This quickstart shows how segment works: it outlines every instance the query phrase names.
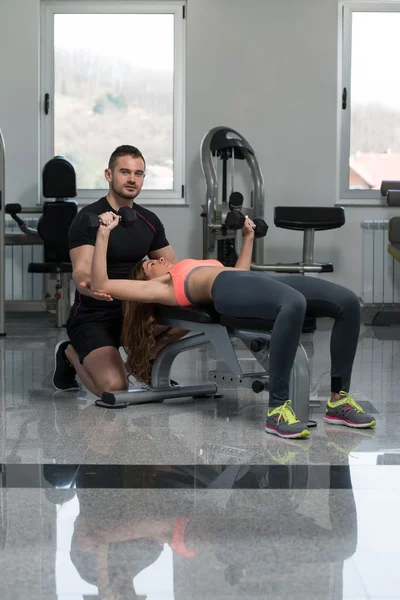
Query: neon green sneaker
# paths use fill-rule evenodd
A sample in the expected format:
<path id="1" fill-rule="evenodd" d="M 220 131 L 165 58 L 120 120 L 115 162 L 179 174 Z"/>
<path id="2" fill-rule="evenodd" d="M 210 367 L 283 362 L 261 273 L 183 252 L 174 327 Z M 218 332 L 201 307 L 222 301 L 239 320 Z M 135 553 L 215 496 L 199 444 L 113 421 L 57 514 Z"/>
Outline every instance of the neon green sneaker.
<path id="1" fill-rule="evenodd" d="M 311 434 L 306 425 L 300 422 L 297 418 L 291 406 L 291 401 L 287 400 L 284 404 L 274 409 L 269 409 L 268 412 L 265 428 L 266 432 L 276 435 L 283 438 L 307 438 Z"/>
<path id="2" fill-rule="evenodd" d="M 370 415 L 365 413 L 359 404 L 347 392 L 341 391 L 340 393 L 341 399 L 335 402 L 328 399 L 324 420 L 328 423 L 336 425 L 344 425 L 353 428 L 364 428 L 375 427 L 377 421 Z"/>
<path id="3" fill-rule="evenodd" d="M 294 464 L 308 464 L 309 460 L 308 454 L 310 447 L 310 437 L 305 440 L 301 439 L 286 439 L 284 440 L 278 437 L 274 437 L 269 439 L 267 443 L 267 454 L 271 460 L 271 462 L 281 465 L 288 466 Z"/>

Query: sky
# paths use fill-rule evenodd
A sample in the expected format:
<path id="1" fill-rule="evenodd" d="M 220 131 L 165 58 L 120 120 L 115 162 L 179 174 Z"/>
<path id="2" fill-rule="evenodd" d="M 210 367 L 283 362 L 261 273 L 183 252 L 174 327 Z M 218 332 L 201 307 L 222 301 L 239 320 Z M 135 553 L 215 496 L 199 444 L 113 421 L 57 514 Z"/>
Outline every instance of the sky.
<path id="1" fill-rule="evenodd" d="M 383 13 L 373 12 L 353 13 L 352 46 L 352 79 L 351 86 L 353 103 L 367 103 L 376 102 L 400 109 L 400 12 L 389 12 Z"/>
<path id="2" fill-rule="evenodd" d="M 54 38 L 56 50 L 73 48 L 95 50 L 98 54 L 126 59 L 131 55 L 133 63 L 140 60 L 140 67 L 173 72 L 173 40 L 174 18 L 173 14 L 60 14 L 55 16 Z M 400 54 L 400 12 L 353 12 L 352 45 L 352 101 L 358 103 L 378 102 L 400 109 L 400 78 L 399 74 Z"/>
<path id="3" fill-rule="evenodd" d="M 95 50 L 97 54 L 126 59 L 132 56 L 132 62 L 139 61 L 140 67 L 173 72 L 173 63 L 174 49 L 173 45 L 174 15 L 170 14 L 59 14 L 54 16 L 54 41 L 55 49 L 76 49 Z"/>

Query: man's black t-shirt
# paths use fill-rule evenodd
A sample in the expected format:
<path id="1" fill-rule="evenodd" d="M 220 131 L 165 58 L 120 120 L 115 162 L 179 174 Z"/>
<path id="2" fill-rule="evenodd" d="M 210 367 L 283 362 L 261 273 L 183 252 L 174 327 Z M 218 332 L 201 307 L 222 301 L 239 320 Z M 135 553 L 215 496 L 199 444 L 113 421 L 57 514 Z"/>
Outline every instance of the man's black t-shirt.
<path id="1" fill-rule="evenodd" d="M 133 207 L 137 215 L 137 219 L 132 227 L 125 228 L 120 224 L 110 232 L 109 244 L 107 254 L 107 271 L 109 279 L 128 279 L 134 265 L 145 257 L 150 252 L 160 249 L 169 245 L 166 237 L 164 228 L 159 218 L 152 212 L 134 203 Z M 97 231 L 88 229 L 85 214 L 89 212 L 99 214 L 109 211 L 116 212 L 107 201 L 105 196 L 94 203 L 83 207 L 76 216 L 69 229 L 69 250 L 85 245 L 95 246 Z M 114 309 L 121 306 L 121 301 L 117 300 L 110 302 L 100 301 L 83 295 L 76 291 L 75 298 L 75 304 L 97 310 Z"/>

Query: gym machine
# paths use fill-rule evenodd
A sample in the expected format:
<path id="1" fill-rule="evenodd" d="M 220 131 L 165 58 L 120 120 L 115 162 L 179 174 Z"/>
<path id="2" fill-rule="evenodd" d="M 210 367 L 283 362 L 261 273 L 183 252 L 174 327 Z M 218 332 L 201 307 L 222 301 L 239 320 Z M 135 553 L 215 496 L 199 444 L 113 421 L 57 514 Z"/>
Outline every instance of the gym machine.
<path id="1" fill-rule="evenodd" d="M 21 230 L 26 235 L 12 234 L 5 234 L 5 215 L 8 212 L 6 204 L 5 181 L 5 158 L 6 154 L 4 138 L 0 128 L 0 337 L 6 336 L 5 327 L 5 246 L 19 244 L 43 244 L 36 231 L 26 226 L 22 221 L 19 225 Z M 42 213 L 42 207 L 21 208 L 20 212 L 35 213 Z M 20 205 L 9 205 L 16 207 Z"/>
<path id="2" fill-rule="evenodd" d="M 5 224 L 4 205 L 5 207 L 5 145 L 3 135 L 0 128 L 0 336 L 5 336 L 5 271 L 4 267 L 5 263 L 5 242 L 4 238 Z"/>
<path id="3" fill-rule="evenodd" d="M 71 278 L 72 268 L 69 255 L 67 236 L 69 227 L 78 210 L 77 201 L 67 199 L 76 197 L 76 178 L 74 169 L 71 163 L 63 157 L 57 156 L 47 162 L 42 171 L 43 197 L 51 199 L 38 206 L 24 207 L 17 203 L 11 204 L 5 204 L 5 153 L 4 140 L 0 130 L 0 295 L 0 336 L 5 336 L 5 245 L 43 245 L 44 255 L 44 261 L 39 263 L 28 263 L 28 273 L 53 274 L 56 278 L 56 327 L 64 326 L 68 317 L 70 305 L 69 294 L 69 282 Z M 5 233 L 5 214 L 9 215 L 17 223 L 22 234 L 11 233 Z M 37 230 L 27 226 L 20 216 L 22 214 L 40 214 Z"/>
<path id="4" fill-rule="evenodd" d="M 333 272 L 333 264 L 314 262 L 314 232 L 342 227 L 345 222 L 344 208 L 340 207 L 313 207 L 281 206 L 275 207 L 274 224 L 278 227 L 294 230 L 303 231 L 304 236 L 303 243 L 302 262 L 287 264 L 264 264 L 264 240 L 268 227 L 264 221 L 264 185 L 263 176 L 253 148 L 243 136 L 233 129 L 225 127 L 215 127 L 206 134 L 202 141 L 200 150 L 202 167 L 206 182 L 206 204 L 202 206 L 203 228 L 203 258 L 216 258 L 227 266 L 233 266 L 240 251 L 241 235 L 236 235 L 245 214 L 259 224 L 251 266 L 251 270 L 293 273 L 310 273 Z M 253 187 L 246 205 L 242 194 L 234 190 L 235 160 L 245 160 L 249 168 Z M 222 163 L 222 177 L 218 178 L 218 158 Z M 228 198 L 228 165 L 230 169 L 231 188 Z"/>

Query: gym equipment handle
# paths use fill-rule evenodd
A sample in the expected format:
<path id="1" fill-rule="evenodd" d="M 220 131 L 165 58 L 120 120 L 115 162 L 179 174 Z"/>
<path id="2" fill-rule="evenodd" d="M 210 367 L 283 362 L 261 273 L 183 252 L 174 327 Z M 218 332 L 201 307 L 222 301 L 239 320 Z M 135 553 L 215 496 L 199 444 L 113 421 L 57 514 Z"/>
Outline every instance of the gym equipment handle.
<path id="1" fill-rule="evenodd" d="M 47 116 L 49 114 L 50 104 L 50 95 L 49 93 L 45 93 L 44 98 L 44 111 Z"/>
<path id="2" fill-rule="evenodd" d="M 5 207 L 5 213 L 10 215 L 20 213 L 33 214 L 40 213 L 40 215 L 43 211 L 43 206 L 40 206 L 24 207 L 19 204 L 15 203 L 13 204 L 6 204 Z"/>
<path id="3" fill-rule="evenodd" d="M 5 206 L 5 210 L 6 214 L 11 214 L 9 215 L 17 214 L 22 212 L 22 208 L 20 204 L 15 203 L 13 204 L 8 204 Z"/>
<path id="4" fill-rule="evenodd" d="M 345 110 L 346 110 L 347 106 L 347 88 L 345 87 L 343 88 L 342 99 L 342 109 Z"/>

